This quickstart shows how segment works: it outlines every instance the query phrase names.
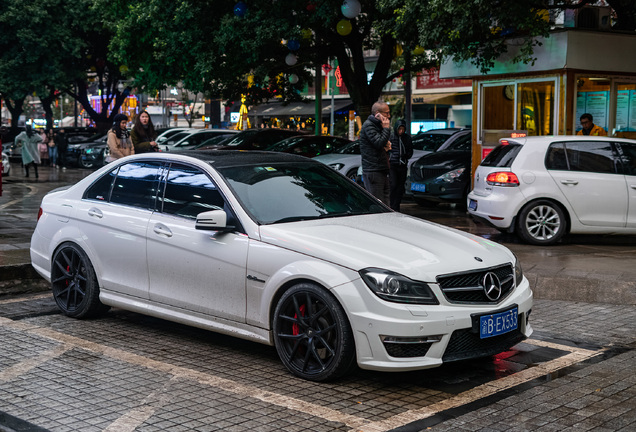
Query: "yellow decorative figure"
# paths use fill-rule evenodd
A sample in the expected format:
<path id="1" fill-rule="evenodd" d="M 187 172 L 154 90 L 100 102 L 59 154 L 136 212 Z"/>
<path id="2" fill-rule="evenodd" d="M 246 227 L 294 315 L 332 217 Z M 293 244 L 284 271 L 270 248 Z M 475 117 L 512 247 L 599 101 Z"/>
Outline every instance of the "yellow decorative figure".
<path id="1" fill-rule="evenodd" d="M 244 95 L 241 96 L 241 101 L 242 103 L 239 112 L 239 120 L 237 125 L 237 129 L 240 130 L 245 130 L 250 128 L 250 123 L 248 117 L 248 110 L 246 104 L 245 106 L 245 101 L 246 99 Z"/>

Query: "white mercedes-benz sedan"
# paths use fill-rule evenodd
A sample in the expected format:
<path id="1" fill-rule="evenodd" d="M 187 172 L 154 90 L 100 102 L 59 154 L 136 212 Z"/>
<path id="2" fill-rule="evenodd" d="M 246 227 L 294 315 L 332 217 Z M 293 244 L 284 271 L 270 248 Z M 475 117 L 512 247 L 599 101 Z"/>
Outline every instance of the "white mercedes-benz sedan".
<path id="1" fill-rule="evenodd" d="M 67 189 L 52 191 L 43 199 L 31 245 L 32 266 L 51 283 L 53 296 L 62 313 L 74 318 L 88 318 L 107 311 L 112 306 L 251 340 L 274 346 L 288 371 L 307 380 L 323 381 L 339 377 L 357 365 L 362 369 L 400 371 L 429 368 L 453 361 L 493 355 L 508 349 L 533 333 L 528 320 L 534 296 L 515 256 L 506 248 L 491 241 L 390 210 L 357 185 L 324 164 L 296 155 L 251 151 L 192 151 L 180 153 L 141 154 L 116 160 Z"/>

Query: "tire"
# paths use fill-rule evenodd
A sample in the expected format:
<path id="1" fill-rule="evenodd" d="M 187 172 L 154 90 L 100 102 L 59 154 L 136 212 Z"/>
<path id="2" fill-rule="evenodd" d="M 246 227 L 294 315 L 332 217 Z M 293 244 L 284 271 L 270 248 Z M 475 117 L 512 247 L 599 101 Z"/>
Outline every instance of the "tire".
<path id="1" fill-rule="evenodd" d="M 354 340 L 352 331 L 343 308 L 326 290 L 309 283 L 301 283 L 294 286 L 284 293 L 276 306 L 273 323 L 274 339 L 277 352 L 282 362 L 291 373 L 306 380 L 321 382 L 336 379 L 351 370 L 356 364 Z"/>
<path id="2" fill-rule="evenodd" d="M 354 169 L 352 169 L 347 172 L 346 177 L 353 181 L 353 182 L 357 182 L 357 173 L 358 169 L 356 168 Z"/>
<path id="3" fill-rule="evenodd" d="M 58 248 L 53 257 L 51 276 L 52 291 L 56 303 L 63 314 L 75 318 L 88 318 L 96 316 L 110 309 L 99 301 L 99 288 L 94 269 L 85 252 L 79 247 L 72 243 L 64 243 Z"/>
<path id="4" fill-rule="evenodd" d="M 88 169 L 93 168 L 94 164 L 92 161 L 86 161 L 80 156 L 78 159 L 78 165 L 82 168 Z"/>
<path id="5" fill-rule="evenodd" d="M 536 245 L 551 245 L 556 243 L 566 234 L 566 220 L 565 215 L 561 208 L 553 202 L 546 200 L 539 200 L 528 204 L 522 208 L 517 219 L 517 232 L 522 239 L 528 243 Z"/>

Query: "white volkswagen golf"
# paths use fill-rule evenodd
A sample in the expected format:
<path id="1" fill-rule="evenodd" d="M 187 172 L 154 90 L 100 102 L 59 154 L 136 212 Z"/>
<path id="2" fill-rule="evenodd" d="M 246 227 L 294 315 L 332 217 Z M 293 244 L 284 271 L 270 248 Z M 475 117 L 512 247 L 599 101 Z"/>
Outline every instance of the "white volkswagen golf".
<path id="1" fill-rule="evenodd" d="M 481 163 L 475 173 L 474 189 L 468 196 L 468 210 L 471 215 L 503 231 L 514 232 L 528 243 L 540 245 L 550 245 L 556 243 L 567 233 L 610 234 L 636 234 L 636 140 L 591 136 L 546 136 L 538 137 L 501 139 L 500 143 Z"/>
<path id="2" fill-rule="evenodd" d="M 438 366 L 445 362 L 492 355 L 506 350 L 533 333 L 528 318 L 533 302 L 532 292 L 515 256 L 503 246 L 475 236 L 391 211 L 368 193 L 326 165 L 299 156 L 269 152 L 194 151 L 177 154 L 164 153 L 142 154 L 117 160 L 70 187 L 51 192 L 43 199 L 31 245 L 32 265 L 51 284 L 53 295 L 61 311 L 70 317 L 89 318 L 113 306 L 275 346 L 284 365 L 296 376 L 315 381 L 334 379 L 357 365 L 364 369 L 404 371 Z"/>

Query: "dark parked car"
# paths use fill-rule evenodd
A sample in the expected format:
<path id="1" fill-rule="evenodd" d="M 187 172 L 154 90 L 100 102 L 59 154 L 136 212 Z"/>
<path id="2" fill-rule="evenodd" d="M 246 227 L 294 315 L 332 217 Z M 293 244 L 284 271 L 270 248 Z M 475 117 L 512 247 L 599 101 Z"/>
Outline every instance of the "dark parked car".
<path id="1" fill-rule="evenodd" d="M 66 162 L 83 168 L 89 168 L 98 167 L 104 165 L 105 159 L 108 155 L 107 134 L 103 133 L 98 133 L 89 138 L 84 141 L 76 142 L 69 141 L 66 156 Z"/>
<path id="2" fill-rule="evenodd" d="M 437 151 L 421 157 L 411 165 L 409 176 L 408 189 L 416 202 L 423 205 L 444 202 L 452 202 L 465 204 L 467 195 L 470 190 L 471 154 L 471 130 L 462 130 L 454 133 Z"/>
<path id="3" fill-rule="evenodd" d="M 190 150 L 203 143 L 211 138 L 222 136 L 235 135 L 239 133 L 235 130 L 221 129 L 205 129 L 201 130 L 198 130 L 184 137 L 172 145 L 166 145 L 162 146 L 162 151 L 171 151 Z M 171 141 L 170 137 L 166 142 Z M 179 134 L 175 134 L 177 137 Z"/>
<path id="4" fill-rule="evenodd" d="M 232 139 L 223 145 L 216 148 L 218 149 L 231 150 L 263 150 L 284 139 L 307 133 L 296 130 L 270 128 L 272 129 L 251 129 L 240 132 Z"/>
<path id="5" fill-rule="evenodd" d="M 271 151 L 296 154 L 311 158 L 322 155 L 332 153 L 350 143 L 351 141 L 347 139 L 338 137 L 330 136 L 302 135 L 285 139 L 265 149 Z"/>

